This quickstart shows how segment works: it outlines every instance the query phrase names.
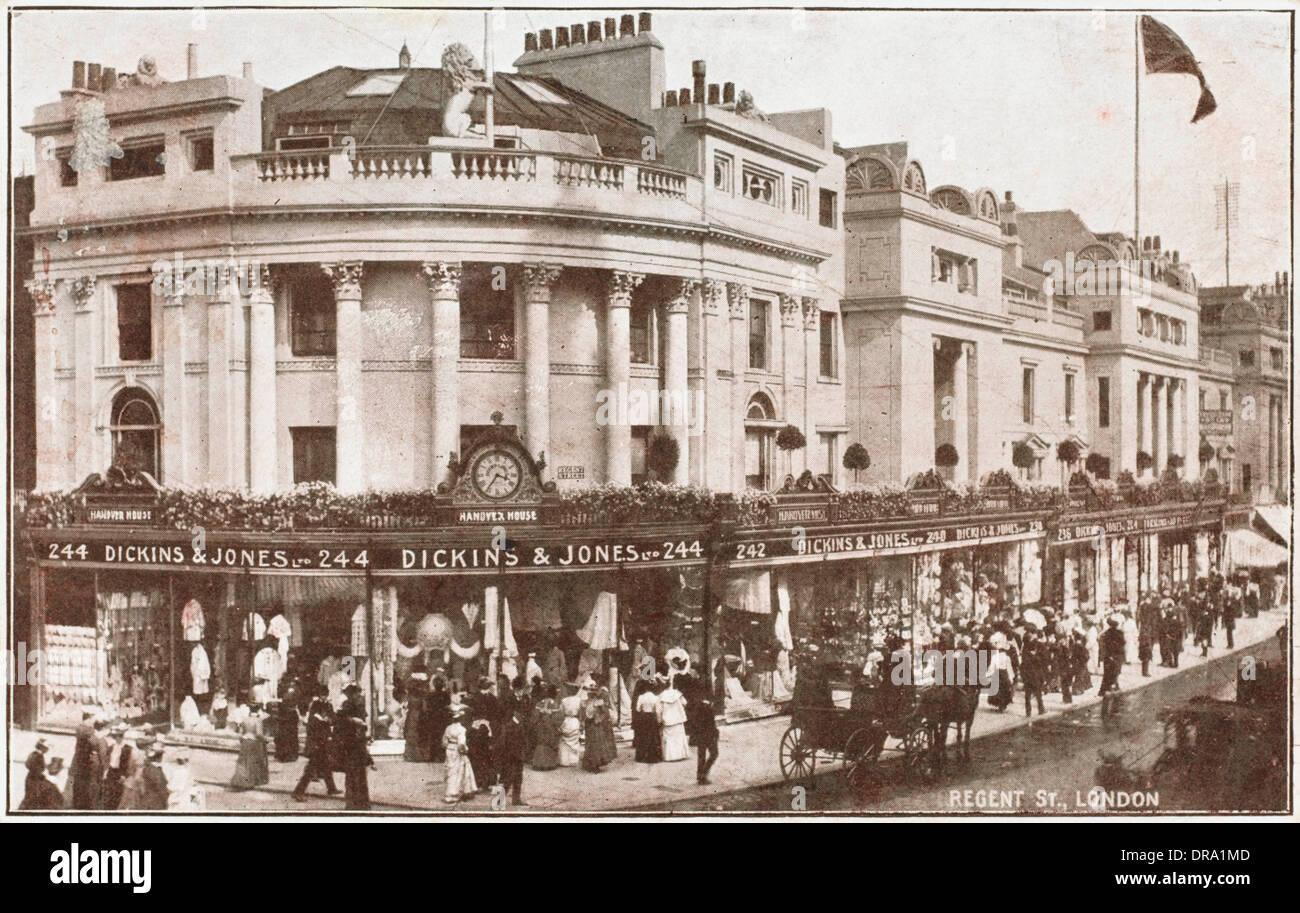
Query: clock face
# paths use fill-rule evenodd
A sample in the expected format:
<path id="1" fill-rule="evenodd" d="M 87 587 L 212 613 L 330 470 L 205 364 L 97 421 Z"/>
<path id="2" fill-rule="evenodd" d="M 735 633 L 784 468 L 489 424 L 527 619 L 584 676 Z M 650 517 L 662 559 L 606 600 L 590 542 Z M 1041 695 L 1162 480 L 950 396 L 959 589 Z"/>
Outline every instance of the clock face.
<path id="1" fill-rule="evenodd" d="M 508 452 L 499 450 L 492 450 L 479 457 L 475 463 L 472 473 L 472 480 L 479 493 L 488 498 L 495 500 L 507 499 L 519 489 L 522 479 L 522 468 L 517 458 Z"/>

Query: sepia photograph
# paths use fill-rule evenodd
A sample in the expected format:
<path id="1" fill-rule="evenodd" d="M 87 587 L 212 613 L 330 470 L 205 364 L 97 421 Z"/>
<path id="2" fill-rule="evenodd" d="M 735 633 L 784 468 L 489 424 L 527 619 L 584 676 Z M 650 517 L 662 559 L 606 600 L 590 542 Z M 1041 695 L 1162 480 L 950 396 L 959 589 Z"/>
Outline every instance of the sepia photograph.
<path id="1" fill-rule="evenodd" d="M 1295 8 L 1008 9 L 235 6 L 152 8 L 8 5 L 7 579 L 6 818 L 19 820 L 642 819 L 1289 819 L 1294 813 L 1292 686 L 1292 356 Z M 88 877 L 75 844 L 52 857 L 51 882 Z"/>

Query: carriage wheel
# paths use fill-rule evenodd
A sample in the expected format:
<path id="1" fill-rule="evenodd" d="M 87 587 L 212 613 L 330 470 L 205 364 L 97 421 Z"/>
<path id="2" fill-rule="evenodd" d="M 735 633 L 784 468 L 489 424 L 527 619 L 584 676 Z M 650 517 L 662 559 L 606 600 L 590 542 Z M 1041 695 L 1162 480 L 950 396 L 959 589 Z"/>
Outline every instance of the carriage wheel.
<path id="1" fill-rule="evenodd" d="M 808 781 L 812 778 L 816 761 L 816 750 L 806 733 L 798 725 L 791 725 L 781 739 L 779 754 L 780 764 L 783 777 L 786 781 Z"/>
<path id="2" fill-rule="evenodd" d="M 843 754 L 844 762 L 843 771 L 851 793 L 856 798 L 863 798 L 873 791 L 879 782 L 878 760 L 884 742 L 875 728 L 862 728 L 854 731 L 846 741 Z"/>
<path id="3" fill-rule="evenodd" d="M 934 777 L 935 769 L 933 742 L 929 730 L 924 721 L 918 721 L 905 733 L 903 747 L 905 768 L 909 779 L 916 781 L 925 781 Z"/>

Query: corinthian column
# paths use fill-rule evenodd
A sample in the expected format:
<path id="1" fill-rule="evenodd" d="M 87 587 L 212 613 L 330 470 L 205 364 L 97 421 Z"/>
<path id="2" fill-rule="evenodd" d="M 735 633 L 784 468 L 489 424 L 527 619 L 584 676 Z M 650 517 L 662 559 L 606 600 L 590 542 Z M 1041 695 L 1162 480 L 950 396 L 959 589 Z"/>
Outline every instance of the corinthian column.
<path id="1" fill-rule="evenodd" d="M 557 264 L 535 263 L 524 266 L 525 286 L 525 443 L 534 457 L 550 449 L 549 440 L 549 314 L 552 287 L 562 272 L 562 266 Z"/>
<path id="2" fill-rule="evenodd" d="M 98 282 L 94 276 L 82 276 L 71 282 L 71 292 L 74 305 L 75 360 L 74 400 L 75 478 L 80 481 L 93 472 L 104 471 L 107 461 L 97 452 L 98 436 L 92 430 L 97 424 L 94 408 L 94 367 L 99 360 L 96 355 L 96 310 L 94 306 Z"/>
<path id="3" fill-rule="evenodd" d="M 692 418 L 688 380 L 688 316 L 689 306 L 701 283 L 695 279 L 680 279 L 666 309 L 666 331 L 664 369 L 664 393 L 661 397 L 661 424 L 668 426 L 669 433 L 678 444 L 679 460 L 673 475 L 673 483 L 686 485 L 690 478 L 690 422 Z"/>
<path id="4" fill-rule="evenodd" d="M 631 483 L 631 431 L 626 412 L 630 381 L 630 310 L 633 291 L 644 279 L 644 274 L 614 271 L 610 277 L 607 293 L 606 322 L 606 387 L 613 406 L 606 425 L 606 481 L 626 485 Z"/>
<path id="5" fill-rule="evenodd" d="M 700 365 L 702 376 L 698 383 L 704 413 L 695 417 L 698 423 L 697 433 L 699 472 L 697 478 L 700 483 L 716 491 L 727 491 L 731 485 L 731 432 L 723 419 L 729 412 L 730 391 L 718 376 L 719 365 L 729 362 L 730 342 L 729 322 L 725 312 L 727 282 L 707 277 L 701 284 L 702 322 Z"/>
<path id="6" fill-rule="evenodd" d="M 70 461 L 63 456 L 62 431 L 55 367 L 57 337 L 57 327 L 54 319 L 56 286 L 52 280 L 28 280 L 25 286 L 31 298 L 34 318 L 34 398 L 36 418 L 35 426 L 36 488 L 44 488 L 73 481 L 66 471 L 71 468 Z"/>
<path id="7" fill-rule="evenodd" d="M 1155 389 L 1153 447 L 1153 471 L 1157 479 L 1163 471 L 1168 457 L 1168 380 L 1162 377 L 1155 377 Z"/>
<path id="8" fill-rule="evenodd" d="M 185 301 L 182 283 L 173 282 L 164 291 L 162 329 L 162 372 L 163 382 L 161 471 L 169 488 L 187 484 L 190 480 L 189 474 L 187 436 L 187 409 L 184 386 L 189 337 L 185 317 Z"/>
<path id="9" fill-rule="evenodd" d="M 432 338 L 431 361 L 432 389 L 432 412 L 430 478 L 431 487 L 450 481 L 448 473 L 451 454 L 459 449 L 460 424 L 459 407 L 460 304 L 459 291 L 462 269 L 461 264 L 445 262 L 425 262 L 421 267 L 429 293 Z"/>
<path id="10" fill-rule="evenodd" d="M 805 396 L 804 411 L 805 434 L 807 438 L 807 444 L 804 451 L 805 457 L 805 468 L 813 469 L 815 475 L 813 454 L 818 452 L 811 449 L 815 446 L 821 446 L 816 431 L 814 417 L 814 401 L 818 380 L 820 376 L 819 339 L 821 310 L 819 299 L 806 297 L 801 300 L 803 305 Z"/>
<path id="11" fill-rule="evenodd" d="M 336 487 L 343 492 L 358 492 L 365 486 L 364 447 L 360 413 L 362 392 L 361 361 L 361 311 L 363 264 L 359 262 L 321 264 L 322 268 L 333 284 L 336 303 Z"/>
<path id="12" fill-rule="evenodd" d="M 1138 392 L 1137 401 L 1138 451 L 1144 452 L 1153 457 L 1152 450 L 1151 435 L 1152 419 L 1152 399 L 1151 376 L 1139 371 L 1137 388 Z M 1142 474 L 1135 465 L 1135 476 L 1140 478 Z"/>
<path id="13" fill-rule="evenodd" d="M 207 449 L 208 469 L 205 482 L 225 488 L 234 482 L 232 427 L 233 403 L 231 393 L 230 359 L 233 330 L 232 326 L 234 309 L 243 306 L 235 264 L 230 264 L 224 271 L 222 287 L 217 295 L 210 299 L 207 306 Z"/>
<path id="14" fill-rule="evenodd" d="M 728 282 L 727 293 L 731 333 L 731 364 L 732 380 L 730 421 L 725 431 L 733 445 L 731 451 L 731 490 L 742 493 L 745 489 L 745 433 L 744 422 L 746 399 L 745 373 L 748 365 L 748 352 L 747 321 L 750 288 L 746 285 Z"/>
<path id="15" fill-rule="evenodd" d="M 248 418 L 249 486 L 253 493 L 269 493 L 277 487 L 277 394 L 275 320 L 275 309 L 271 271 L 263 266 L 256 285 L 251 291 L 248 300 Z"/>

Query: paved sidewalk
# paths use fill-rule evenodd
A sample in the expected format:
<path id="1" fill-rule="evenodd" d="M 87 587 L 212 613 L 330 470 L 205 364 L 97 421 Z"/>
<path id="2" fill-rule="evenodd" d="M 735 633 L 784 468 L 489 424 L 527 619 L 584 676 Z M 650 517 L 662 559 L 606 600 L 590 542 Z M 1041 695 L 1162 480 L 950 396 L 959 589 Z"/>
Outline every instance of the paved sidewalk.
<path id="1" fill-rule="evenodd" d="M 630 809 L 684 799 L 694 799 L 781 781 L 777 748 L 789 721 L 786 715 L 720 727 L 720 755 L 707 786 L 696 785 L 694 750 L 686 761 L 643 765 L 633 760 L 630 745 L 620 745 L 618 759 L 596 775 L 573 767 L 543 773 L 525 769 L 523 795 L 527 808 L 506 807 L 507 811 L 573 812 Z M 407 762 L 399 758 L 379 758 L 369 778 L 372 803 L 437 814 L 449 811 L 491 813 L 491 797 L 484 795 L 453 805 L 443 804 L 444 765 Z M 1095 674 L 1093 688 L 1066 706 L 1058 693 L 1045 695 L 1046 716 L 1025 717 L 1020 693 L 1005 712 L 995 712 L 982 699 L 973 729 L 973 740 L 1057 715 L 1062 711 L 1100 703 L 1095 691 L 1101 677 Z M 319 783 L 312 785 L 309 803 L 297 804 L 288 797 L 306 761 L 280 763 L 270 760 L 270 782 L 259 791 L 280 794 L 284 800 L 259 803 L 282 814 L 342 811 L 342 799 L 324 800 Z M 167 752 L 188 751 L 195 779 L 209 789 L 211 807 L 221 803 L 211 792 L 226 790 L 237 759 L 232 752 L 169 748 Z M 1288 617 L 1284 610 L 1272 610 L 1254 619 L 1240 619 L 1235 633 L 1236 650 L 1271 639 Z M 1186 647 L 1179 670 L 1152 664 L 1150 678 L 1142 678 L 1139 664 L 1125 665 L 1120 678 L 1121 690 L 1129 691 L 1202 665 L 1199 650 Z M 10 797 L 15 808 L 23 793 L 23 762 L 35 743 L 36 733 L 13 729 L 10 742 Z M 71 758 L 73 737 L 46 733 L 53 755 Z M 1229 653 L 1221 630 L 1209 657 L 1216 658 Z"/>

